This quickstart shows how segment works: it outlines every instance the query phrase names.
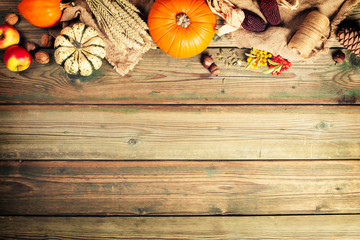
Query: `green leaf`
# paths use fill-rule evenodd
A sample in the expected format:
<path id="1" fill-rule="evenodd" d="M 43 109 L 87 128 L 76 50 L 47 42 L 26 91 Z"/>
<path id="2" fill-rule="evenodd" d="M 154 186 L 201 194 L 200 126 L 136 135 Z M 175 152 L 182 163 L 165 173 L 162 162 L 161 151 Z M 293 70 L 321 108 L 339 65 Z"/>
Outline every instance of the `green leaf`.
<path id="1" fill-rule="evenodd" d="M 282 66 L 280 65 L 273 67 L 263 71 L 264 74 L 269 74 L 273 72 L 279 71 L 280 70 Z"/>
<path id="2" fill-rule="evenodd" d="M 256 56 L 248 54 L 249 53 L 245 53 L 246 56 L 255 58 Z"/>
<path id="3" fill-rule="evenodd" d="M 274 70 L 274 68 L 270 68 L 268 69 L 263 71 L 264 74 L 269 74 L 273 72 Z"/>
<path id="4" fill-rule="evenodd" d="M 268 59 L 268 62 L 272 65 L 278 66 L 280 63 L 272 61 L 273 60 Z"/>
<path id="5" fill-rule="evenodd" d="M 250 64 L 246 64 L 248 65 L 244 68 L 247 70 L 250 69 L 253 64 L 256 60 L 257 59 L 253 59 L 253 60 L 248 63 Z"/>

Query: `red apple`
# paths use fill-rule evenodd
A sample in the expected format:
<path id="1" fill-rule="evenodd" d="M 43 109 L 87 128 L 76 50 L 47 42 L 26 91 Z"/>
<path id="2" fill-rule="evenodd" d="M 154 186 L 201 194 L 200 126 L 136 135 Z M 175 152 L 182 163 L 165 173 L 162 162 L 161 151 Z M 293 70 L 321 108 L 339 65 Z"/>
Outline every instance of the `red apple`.
<path id="1" fill-rule="evenodd" d="M 19 33 L 13 26 L 6 24 L 2 24 L 4 25 L 0 25 L 0 49 L 5 49 L 10 46 L 13 45 L 15 45 L 19 43 L 20 37 Z"/>
<path id="2" fill-rule="evenodd" d="M 26 70 L 30 65 L 31 63 L 31 56 L 29 52 L 24 48 L 18 45 L 13 45 L 6 49 L 4 55 L 4 60 L 5 64 L 9 70 L 17 72 Z"/>

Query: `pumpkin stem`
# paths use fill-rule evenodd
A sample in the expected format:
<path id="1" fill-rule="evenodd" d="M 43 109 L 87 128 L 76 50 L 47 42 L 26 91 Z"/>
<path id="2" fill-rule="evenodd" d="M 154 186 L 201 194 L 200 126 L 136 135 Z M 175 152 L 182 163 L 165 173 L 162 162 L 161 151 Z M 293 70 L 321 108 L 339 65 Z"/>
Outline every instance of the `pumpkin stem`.
<path id="1" fill-rule="evenodd" d="M 177 25 L 178 25 L 184 28 L 188 28 L 190 24 L 190 20 L 188 16 L 184 13 L 180 13 L 176 15 L 176 19 Z"/>
<path id="2" fill-rule="evenodd" d="M 61 11 L 65 9 L 66 8 L 75 6 L 75 3 L 74 2 L 62 3 L 60 1 L 59 6 L 59 7 Z"/>

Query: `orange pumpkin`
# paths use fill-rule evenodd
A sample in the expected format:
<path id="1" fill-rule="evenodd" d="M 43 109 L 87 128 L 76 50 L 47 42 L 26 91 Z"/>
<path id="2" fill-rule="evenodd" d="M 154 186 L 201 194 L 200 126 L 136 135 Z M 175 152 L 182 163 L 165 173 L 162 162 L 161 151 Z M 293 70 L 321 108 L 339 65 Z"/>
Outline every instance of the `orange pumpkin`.
<path id="1" fill-rule="evenodd" d="M 64 8 L 69 6 L 69 3 L 65 4 L 61 3 L 61 0 L 24 0 L 18 4 L 18 9 L 19 13 L 29 22 L 33 25 L 39 27 L 46 28 L 54 26 L 58 24 L 62 14 L 62 11 Z"/>
<path id="2" fill-rule="evenodd" d="M 185 58 L 194 56 L 205 50 L 214 36 L 216 24 L 216 16 L 209 8 L 205 0 L 156 0 L 151 9 L 148 18 L 148 23 L 150 34 L 157 46 L 171 56 L 179 58 Z"/>

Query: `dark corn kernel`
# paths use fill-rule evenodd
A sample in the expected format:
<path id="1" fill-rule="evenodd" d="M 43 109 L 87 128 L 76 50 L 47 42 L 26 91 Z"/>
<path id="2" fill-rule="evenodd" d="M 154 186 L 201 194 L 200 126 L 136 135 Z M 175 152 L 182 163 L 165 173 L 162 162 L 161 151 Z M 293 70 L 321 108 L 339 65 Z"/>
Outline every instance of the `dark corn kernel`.
<path id="1" fill-rule="evenodd" d="M 261 32 L 265 30 L 266 28 L 266 24 L 264 20 L 260 17 L 254 13 L 250 11 L 244 9 L 245 17 L 245 18 L 241 26 L 245 29 L 250 31 L 257 32 Z"/>
<path id="2" fill-rule="evenodd" d="M 266 19 L 270 24 L 271 25 L 279 25 L 281 21 L 281 19 L 278 4 L 276 0 L 258 0 L 261 12 L 263 13 Z"/>

